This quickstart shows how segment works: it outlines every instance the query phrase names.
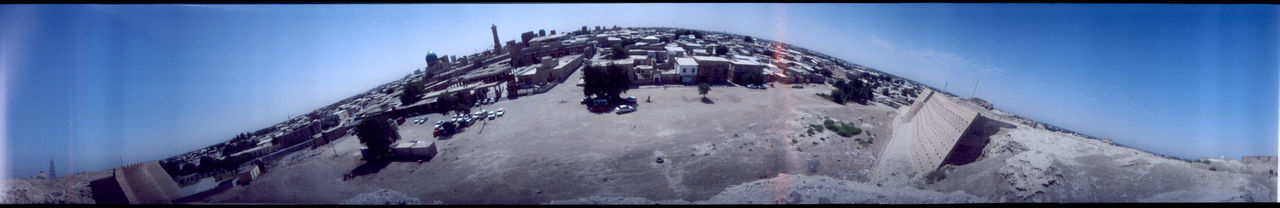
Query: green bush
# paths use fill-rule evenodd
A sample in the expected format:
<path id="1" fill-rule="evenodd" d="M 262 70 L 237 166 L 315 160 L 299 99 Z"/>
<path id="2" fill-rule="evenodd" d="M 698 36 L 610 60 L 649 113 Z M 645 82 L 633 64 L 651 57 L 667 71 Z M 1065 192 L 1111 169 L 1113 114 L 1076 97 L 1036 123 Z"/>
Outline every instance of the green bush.
<path id="1" fill-rule="evenodd" d="M 810 124 L 809 127 L 810 129 L 815 130 L 820 133 L 824 131 L 824 130 L 823 126 L 815 124 Z"/>

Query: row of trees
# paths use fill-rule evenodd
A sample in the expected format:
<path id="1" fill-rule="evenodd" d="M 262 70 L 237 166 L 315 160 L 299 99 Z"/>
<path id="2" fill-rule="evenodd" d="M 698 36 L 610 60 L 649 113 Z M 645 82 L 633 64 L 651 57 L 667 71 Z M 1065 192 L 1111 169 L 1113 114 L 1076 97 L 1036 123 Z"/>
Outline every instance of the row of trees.
<path id="1" fill-rule="evenodd" d="M 632 81 L 626 71 L 619 66 L 610 64 L 604 66 L 594 65 L 590 65 L 584 69 L 583 73 L 584 85 L 583 91 L 585 96 L 590 96 L 594 95 L 598 97 L 603 97 L 609 100 L 610 103 L 616 103 L 620 100 L 619 97 L 621 93 L 625 93 L 630 88 Z"/>

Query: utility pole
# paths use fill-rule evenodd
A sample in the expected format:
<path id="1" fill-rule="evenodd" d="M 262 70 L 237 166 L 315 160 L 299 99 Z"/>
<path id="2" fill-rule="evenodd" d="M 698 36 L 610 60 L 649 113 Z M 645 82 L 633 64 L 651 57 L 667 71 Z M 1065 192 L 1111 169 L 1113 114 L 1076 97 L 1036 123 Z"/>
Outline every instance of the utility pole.
<path id="1" fill-rule="evenodd" d="M 976 82 L 975 80 L 975 83 L 973 91 L 971 94 L 971 97 L 975 97 L 976 93 L 976 89 L 978 85 L 979 81 L 980 83 L 980 78 L 978 78 Z"/>

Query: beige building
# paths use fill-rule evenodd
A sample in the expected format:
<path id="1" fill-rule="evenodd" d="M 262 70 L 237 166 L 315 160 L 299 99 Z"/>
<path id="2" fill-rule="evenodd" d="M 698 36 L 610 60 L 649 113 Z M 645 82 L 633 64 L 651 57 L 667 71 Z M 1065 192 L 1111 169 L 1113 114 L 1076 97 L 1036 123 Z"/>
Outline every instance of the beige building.
<path id="1" fill-rule="evenodd" d="M 693 58 L 697 63 L 698 67 L 697 74 L 697 81 L 702 82 L 718 83 L 727 81 L 729 77 L 732 64 L 730 60 L 721 57 L 707 56 L 694 56 Z"/>

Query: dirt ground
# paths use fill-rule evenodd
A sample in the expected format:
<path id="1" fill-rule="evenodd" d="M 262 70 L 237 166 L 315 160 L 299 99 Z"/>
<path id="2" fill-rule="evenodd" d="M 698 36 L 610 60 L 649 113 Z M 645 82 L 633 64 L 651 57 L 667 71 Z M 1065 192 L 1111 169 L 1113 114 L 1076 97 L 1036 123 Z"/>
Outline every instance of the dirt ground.
<path id="1" fill-rule="evenodd" d="M 288 157 L 251 184 L 233 188 L 201 201 L 217 203 L 307 203 L 336 204 L 361 194 L 385 189 L 420 198 L 422 202 L 442 202 L 446 204 L 532 204 L 594 196 L 607 197 L 641 197 L 656 200 L 706 200 L 732 186 L 789 173 L 824 176 L 841 179 L 865 181 L 881 145 L 891 138 L 891 130 L 885 127 L 895 115 L 894 109 L 881 105 L 834 104 L 813 94 L 831 89 L 817 85 L 795 90 L 786 84 L 765 90 L 733 86 L 716 86 L 707 96 L 711 102 L 704 102 L 693 86 L 648 86 L 630 90 L 623 96 L 636 96 L 640 101 L 635 112 L 624 114 L 590 112 L 577 101 L 582 97 L 581 87 L 563 82 L 547 93 L 503 101 L 472 110 L 505 108 L 506 116 L 480 122 L 449 138 L 432 138 L 430 131 L 434 122 L 446 117 L 439 114 L 428 115 L 428 124 L 405 123 L 399 127 L 403 140 L 435 141 L 440 151 L 436 157 L 427 162 L 398 162 L 371 164 L 359 160 L 358 141 L 349 135 L 327 146 L 297 153 L 297 161 Z M 830 131 L 801 136 L 808 124 L 822 124 L 821 116 L 854 123 L 868 132 L 849 138 L 841 137 Z M 877 138 L 869 148 L 862 148 L 853 139 Z M 343 181 L 343 175 L 354 172 L 359 176 Z M 566 80 L 577 80 L 580 70 Z M 661 156 L 663 163 L 655 162 Z"/>
<path id="2" fill-rule="evenodd" d="M 91 181 L 112 176 L 112 169 L 80 173 L 55 178 L 43 179 L 27 178 L 5 179 L 0 183 L 0 189 L 3 193 L 0 197 L 0 204 L 60 204 L 64 203 L 81 204 L 92 204 L 97 202 L 93 199 L 91 187 L 89 185 Z"/>

